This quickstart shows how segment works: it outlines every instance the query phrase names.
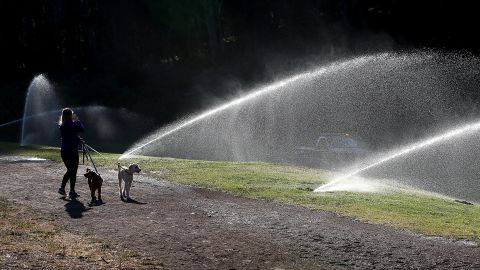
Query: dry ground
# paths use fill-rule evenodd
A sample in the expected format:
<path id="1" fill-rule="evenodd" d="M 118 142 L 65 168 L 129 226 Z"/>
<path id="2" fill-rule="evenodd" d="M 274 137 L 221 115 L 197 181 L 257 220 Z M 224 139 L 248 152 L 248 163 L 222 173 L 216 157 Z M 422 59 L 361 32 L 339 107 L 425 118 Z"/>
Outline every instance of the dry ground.
<path id="1" fill-rule="evenodd" d="M 478 243 L 427 237 L 402 230 L 380 225 L 370 224 L 339 216 L 333 213 L 261 200 L 256 200 L 233 196 L 220 192 L 151 179 L 144 175 L 135 176 L 135 185 L 132 190 L 136 203 L 124 203 L 118 197 L 115 166 L 100 169 L 104 180 L 104 205 L 88 207 L 88 189 L 85 178 L 79 175 L 77 191 L 82 195 L 78 201 L 63 200 L 56 192 L 64 171 L 63 165 L 54 161 L 30 162 L 2 158 L 0 162 L 2 173 L 0 177 L 0 196 L 21 205 L 34 209 L 41 220 L 34 220 L 39 224 L 57 230 L 68 238 L 58 241 L 76 242 L 85 241 L 82 245 L 62 253 L 72 259 L 67 268 L 78 262 L 78 268 L 118 268 L 119 258 L 126 258 L 123 266 L 137 268 L 194 269 L 372 269 L 480 269 L 480 248 Z M 22 257 L 3 245 L 0 249 L 0 269 L 21 266 Z M 48 254 L 24 252 L 25 259 L 33 261 L 29 268 L 56 268 Z M 76 251 L 92 246 L 88 259 L 83 258 Z M 107 250 L 100 248 L 107 243 L 112 246 Z M 99 255 L 105 253 L 107 264 Z"/>

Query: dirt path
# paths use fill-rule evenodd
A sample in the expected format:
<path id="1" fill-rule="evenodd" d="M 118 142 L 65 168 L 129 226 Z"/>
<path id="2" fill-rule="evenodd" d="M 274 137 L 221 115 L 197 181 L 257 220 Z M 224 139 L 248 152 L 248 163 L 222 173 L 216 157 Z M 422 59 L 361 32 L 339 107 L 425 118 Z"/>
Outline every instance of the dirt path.
<path id="1" fill-rule="evenodd" d="M 0 158 L 2 173 L 0 177 L 0 196 L 38 209 L 44 213 L 45 219 L 67 229 L 108 239 L 132 249 L 145 252 L 161 261 L 166 269 L 333 269 L 337 268 L 380 269 L 390 268 L 409 269 L 480 269 L 480 248 L 477 243 L 449 240 L 420 236 L 407 231 L 369 224 L 338 216 L 332 213 L 260 200 L 255 200 L 232 196 L 224 193 L 177 184 L 165 181 L 157 181 L 141 175 L 135 178 L 135 185 L 132 189 L 133 197 L 140 203 L 125 203 L 120 201 L 117 195 L 116 172 L 113 167 L 100 169 L 104 178 L 104 205 L 88 207 L 88 188 L 84 177 L 78 177 L 78 191 L 81 195 L 78 203 L 62 200 L 56 192 L 64 171 L 63 164 L 51 161 L 36 162 L 16 161 Z"/>

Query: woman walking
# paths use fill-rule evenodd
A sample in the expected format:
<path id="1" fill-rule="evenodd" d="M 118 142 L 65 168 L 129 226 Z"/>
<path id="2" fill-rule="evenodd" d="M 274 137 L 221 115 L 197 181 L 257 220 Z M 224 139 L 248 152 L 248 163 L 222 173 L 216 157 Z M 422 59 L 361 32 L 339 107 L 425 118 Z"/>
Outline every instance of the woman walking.
<path id="1" fill-rule="evenodd" d="M 76 174 L 79 162 L 78 147 L 81 140 L 79 133 L 84 131 L 84 127 L 80 121 L 70 108 L 66 108 L 62 110 L 62 114 L 59 121 L 59 127 L 61 135 L 61 157 L 67 169 L 62 181 L 61 186 L 58 191 L 61 195 L 65 195 L 65 187 L 67 182 L 70 181 L 70 187 L 69 196 L 72 200 L 80 196 L 75 191 Z"/>

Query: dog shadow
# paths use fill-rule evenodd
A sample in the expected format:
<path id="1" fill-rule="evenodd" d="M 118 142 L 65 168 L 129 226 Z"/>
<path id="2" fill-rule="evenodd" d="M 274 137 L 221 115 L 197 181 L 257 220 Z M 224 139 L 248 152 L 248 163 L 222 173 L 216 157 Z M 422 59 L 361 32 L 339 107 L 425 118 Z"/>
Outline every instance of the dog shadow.
<path id="1" fill-rule="evenodd" d="M 128 199 L 126 199 L 122 197 L 121 200 L 125 203 L 129 203 L 143 205 L 147 204 L 148 203 L 138 201 L 130 198 Z"/>
<path id="2" fill-rule="evenodd" d="M 83 213 L 86 212 L 92 208 L 86 208 L 84 204 L 76 199 L 67 199 L 63 197 L 62 199 L 67 202 L 65 205 L 65 210 L 71 218 L 76 219 L 81 218 L 83 217 Z"/>

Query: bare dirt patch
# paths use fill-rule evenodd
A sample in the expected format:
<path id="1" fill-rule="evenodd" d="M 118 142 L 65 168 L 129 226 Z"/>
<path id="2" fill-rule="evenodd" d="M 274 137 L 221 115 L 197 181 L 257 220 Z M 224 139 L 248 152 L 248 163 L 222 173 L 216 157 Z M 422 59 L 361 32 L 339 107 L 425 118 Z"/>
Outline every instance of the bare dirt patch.
<path id="1" fill-rule="evenodd" d="M 78 177 L 78 192 L 82 195 L 77 202 L 62 200 L 56 192 L 64 171 L 63 164 L 51 161 L 38 162 L 20 161 L 13 162 L 0 160 L 2 174 L 0 178 L 0 197 L 38 209 L 42 215 L 42 220 L 70 232 L 105 239 L 125 249 L 154 258 L 160 264 L 151 267 L 163 267 L 169 269 L 318 269 L 352 268 L 369 269 L 399 268 L 444 269 L 458 268 L 471 269 L 480 268 L 480 248 L 477 243 L 422 236 L 411 232 L 380 225 L 370 224 L 339 216 L 333 213 L 261 200 L 256 200 L 233 196 L 220 192 L 156 180 L 143 175 L 136 176 L 132 192 L 137 203 L 126 203 L 121 201 L 118 196 L 115 166 L 99 169 L 104 181 L 103 194 L 105 205 L 88 207 L 88 186 L 83 175 Z"/>
<path id="2" fill-rule="evenodd" d="M 123 249 L 107 240 L 102 240 L 97 237 L 62 230 L 50 223 L 43 221 L 37 212 L 27 207 L 13 204 L 0 198 L 0 269 L 89 269 L 93 268 L 98 269 L 147 268 L 160 264 L 153 259 L 130 250 Z"/>

